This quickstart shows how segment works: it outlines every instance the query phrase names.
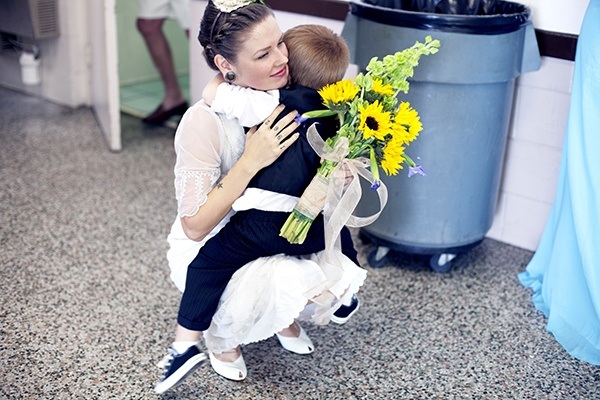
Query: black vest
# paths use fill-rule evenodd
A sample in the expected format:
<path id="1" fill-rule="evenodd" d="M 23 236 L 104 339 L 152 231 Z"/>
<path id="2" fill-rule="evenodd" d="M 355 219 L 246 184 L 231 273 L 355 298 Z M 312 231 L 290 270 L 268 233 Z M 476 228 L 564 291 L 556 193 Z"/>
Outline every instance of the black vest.
<path id="1" fill-rule="evenodd" d="M 306 134 L 307 130 L 312 124 L 317 123 L 317 130 L 323 139 L 334 136 L 339 126 L 336 116 L 322 118 L 315 118 L 305 121 L 298 129 L 300 136 L 274 163 L 258 172 L 249 183 L 248 187 L 253 187 L 290 195 L 300 197 L 316 173 L 321 163 L 320 158 L 315 152 L 307 141 Z M 301 114 L 308 111 L 325 109 L 320 96 L 316 90 L 301 86 L 294 86 L 287 89 L 280 89 L 280 102 L 285 105 L 285 110 L 279 115 L 284 115 L 293 110 L 297 110 Z"/>

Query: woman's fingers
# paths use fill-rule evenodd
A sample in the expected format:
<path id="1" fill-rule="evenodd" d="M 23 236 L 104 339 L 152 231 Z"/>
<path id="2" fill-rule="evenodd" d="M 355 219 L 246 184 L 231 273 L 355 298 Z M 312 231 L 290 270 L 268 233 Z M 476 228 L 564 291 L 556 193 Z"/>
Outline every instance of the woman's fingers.
<path id="1" fill-rule="evenodd" d="M 283 141 L 280 141 L 280 145 L 279 148 L 282 152 L 286 149 L 290 147 L 299 137 L 299 134 L 300 133 L 296 132 L 292 134 L 287 136 Z"/>
<path id="2" fill-rule="evenodd" d="M 278 119 L 285 106 L 281 105 L 280 104 L 273 112 L 263 123 L 258 129 L 257 133 L 259 132 L 263 135 L 273 138 L 272 145 L 281 150 L 289 147 L 297 138 L 293 134 L 298 127 L 298 125 L 295 121 L 295 117 L 298 115 L 297 111 L 290 112 Z"/>
<path id="3" fill-rule="evenodd" d="M 298 139 L 299 133 L 295 132 L 299 125 L 293 120 L 298 113 L 295 111 L 290 112 L 277 120 L 284 108 L 281 104 L 274 111 L 258 128 L 254 127 L 247 132 L 246 139 L 246 148 L 244 152 L 256 164 L 261 168 L 271 164 Z"/>
<path id="4" fill-rule="evenodd" d="M 262 125 L 267 127 L 270 128 L 279 115 L 284 109 L 286 107 L 282 104 L 279 104 L 271 114 L 264 121 Z"/>
<path id="5" fill-rule="evenodd" d="M 291 125 L 293 125 L 293 130 L 297 128 L 298 124 L 294 120 L 297 115 L 297 111 L 292 111 L 282 117 L 282 118 L 271 124 L 268 124 L 271 128 L 274 133 L 283 135 L 283 137 L 287 136 L 283 134 L 284 130 Z M 277 112 L 277 116 L 280 114 L 281 110 L 276 109 L 275 112 Z M 270 116 L 267 120 L 271 121 Z"/>
<path id="6" fill-rule="evenodd" d="M 299 137 L 299 133 L 294 131 L 300 126 L 294 121 L 295 117 L 298 113 L 295 111 L 289 113 L 274 124 L 273 129 L 275 133 L 275 139 L 279 144 L 279 150 L 282 152 L 291 146 Z M 285 126 L 282 129 L 281 126 Z"/>

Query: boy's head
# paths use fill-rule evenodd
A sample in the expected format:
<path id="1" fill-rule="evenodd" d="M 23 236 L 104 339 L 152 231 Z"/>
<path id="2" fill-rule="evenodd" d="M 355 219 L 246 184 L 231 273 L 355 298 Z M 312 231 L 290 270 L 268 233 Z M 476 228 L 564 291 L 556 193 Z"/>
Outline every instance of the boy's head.
<path id="1" fill-rule="evenodd" d="M 319 90 L 324 86 L 343 79 L 349 64 L 349 48 L 343 39 L 328 28 L 320 25 L 300 25 L 285 31 L 284 40 L 289 52 L 288 61 L 292 84 L 299 85 Z"/>

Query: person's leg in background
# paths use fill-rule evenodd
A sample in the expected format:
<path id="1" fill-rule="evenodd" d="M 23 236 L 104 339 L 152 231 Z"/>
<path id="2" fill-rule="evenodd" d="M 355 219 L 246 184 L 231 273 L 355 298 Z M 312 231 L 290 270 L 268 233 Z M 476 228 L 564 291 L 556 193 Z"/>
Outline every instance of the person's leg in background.
<path id="1" fill-rule="evenodd" d="M 139 0 L 140 7 L 136 23 L 137 28 L 144 40 L 153 62 L 160 75 L 164 88 L 164 97 L 161 103 L 153 113 L 143 119 L 144 123 L 161 124 L 173 116 L 183 114 L 187 108 L 187 103 L 178 82 L 171 50 L 169 43 L 163 31 L 164 22 L 171 16 L 178 16 L 183 14 L 172 10 L 175 2 L 171 0 Z M 179 21 L 180 26 L 184 29 L 187 38 L 189 36 L 188 21 Z M 187 7 L 187 0 L 178 2 L 178 7 Z"/>

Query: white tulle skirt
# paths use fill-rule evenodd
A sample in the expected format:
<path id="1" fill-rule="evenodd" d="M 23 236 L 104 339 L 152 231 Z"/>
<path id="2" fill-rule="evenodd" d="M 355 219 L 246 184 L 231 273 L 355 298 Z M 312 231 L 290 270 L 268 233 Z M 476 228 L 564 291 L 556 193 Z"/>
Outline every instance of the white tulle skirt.
<path id="1" fill-rule="evenodd" d="M 324 251 L 305 258 L 300 258 L 282 255 L 260 258 L 244 266 L 234 274 L 221 298 L 217 311 L 208 330 L 203 333 L 209 351 L 216 353 L 241 345 L 260 341 L 268 338 L 292 324 L 295 319 L 307 321 L 320 325 L 328 324 L 331 316 L 342 304 L 358 291 L 366 278 L 366 271 L 358 266 L 339 251 L 335 253 L 336 266 L 341 266 L 341 273 L 335 282 L 327 281 L 323 268 L 326 264 Z M 171 272 L 170 277 L 179 290 L 184 292 L 187 268 L 202 246 L 214 233 L 210 235 L 202 242 L 195 242 L 188 239 L 183 230 L 179 217 L 174 222 L 168 238 L 169 246 L 167 257 Z M 334 294 L 330 296 L 321 296 L 316 302 L 310 303 L 316 296 L 323 293 L 317 289 L 327 282 L 325 295 Z M 215 232 L 230 219 L 226 217 L 215 230 Z"/>
<path id="2" fill-rule="evenodd" d="M 321 266 L 323 253 L 319 253 L 305 259 L 279 255 L 260 259 L 248 264 L 234 274 L 221 298 L 218 309 L 208 330 L 204 332 L 205 343 L 209 351 L 216 353 L 242 345 L 267 339 L 293 323 L 295 319 L 307 321 L 320 325 L 328 324 L 333 313 L 345 301 L 358 291 L 366 277 L 366 271 L 355 264 L 345 256 L 341 256 L 343 273 L 335 287 L 336 296 L 326 304 L 308 303 L 311 299 L 311 290 L 325 280 Z"/>

